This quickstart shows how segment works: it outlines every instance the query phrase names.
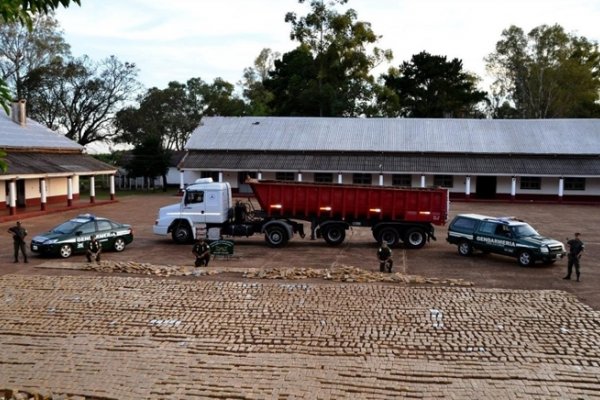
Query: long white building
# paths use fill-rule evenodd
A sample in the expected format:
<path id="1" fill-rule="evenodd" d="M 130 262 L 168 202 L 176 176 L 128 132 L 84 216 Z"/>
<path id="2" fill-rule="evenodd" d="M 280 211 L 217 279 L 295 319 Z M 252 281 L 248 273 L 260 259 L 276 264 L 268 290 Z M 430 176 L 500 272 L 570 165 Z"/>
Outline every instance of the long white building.
<path id="1" fill-rule="evenodd" d="M 262 179 L 409 186 L 415 187 L 440 186 L 449 188 L 452 198 L 491 199 L 530 199 L 566 201 L 600 201 L 600 119 L 489 120 L 477 119 L 425 119 L 278 117 L 205 117 L 186 144 L 187 153 L 179 165 L 182 188 L 191 179 L 210 176 L 219 181 L 229 181 L 236 190 L 245 193 L 248 189 L 243 182 L 248 175 Z"/>

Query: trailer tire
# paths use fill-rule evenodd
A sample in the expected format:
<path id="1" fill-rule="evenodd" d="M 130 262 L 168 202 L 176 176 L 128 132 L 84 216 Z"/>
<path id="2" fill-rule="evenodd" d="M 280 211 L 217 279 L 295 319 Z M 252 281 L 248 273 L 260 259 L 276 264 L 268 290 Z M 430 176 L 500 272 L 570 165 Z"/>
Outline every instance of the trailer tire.
<path id="1" fill-rule="evenodd" d="M 334 246 L 340 245 L 345 239 L 345 227 L 338 225 L 334 225 L 324 228 L 323 237 L 327 244 Z"/>
<path id="2" fill-rule="evenodd" d="M 422 248 L 425 244 L 427 240 L 427 236 L 423 229 L 419 228 L 411 228 L 406 231 L 404 238 L 404 242 L 407 247 L 413 249 L 417 249 Z"/>
<path id="3" fill-rule="evenodd" d="M 380 243 L 386 242 L 389 247 L 395 247 L 399 244 L 400 240 L 400 236 L 396 228 L 390 227 L 385 227 L 380 230 L 376 239 Z"/>
<path id="4" fill-rule="evenodd" d="M 270 247 L 282 247 L 287 243 L 289 239 L 288 234 L 284 227 L 277 225 L 273 225 L 265 228 L 265 240 Z"/>
<path id="5" fill-rule="evenodd" d="M 187 244 L 191 243 L 193 238 L 191 229 L 187 223 L 179 223 L 172 231 L 172 238 L 175 243 L 180 244 Z"/>

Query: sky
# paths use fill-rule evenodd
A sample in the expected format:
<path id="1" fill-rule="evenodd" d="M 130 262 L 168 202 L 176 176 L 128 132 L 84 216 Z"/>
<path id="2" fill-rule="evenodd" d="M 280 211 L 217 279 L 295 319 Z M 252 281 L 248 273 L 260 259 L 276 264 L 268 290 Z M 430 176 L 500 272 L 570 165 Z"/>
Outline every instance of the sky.
<path id="1" fill-rule="evenodd" d="M 268 48 L 282 54 L 298 46 L 289 37 L 291 25 L 283 20 L 287 12 L 294 11 L 300 16 L 308 14 L 310 0 L 301 5 L 295 0 L 81 0 L 82 6 L 73 5 L 56 13 L 73 56 L 87 55 L 96 62 L 114 54 L 121 62 L 134 62 L 139 69 L 139 79 L 145 88 L 165 88 L 170 81 L 186 82 L 189 78 L 200 78 L 209 83 L 218 77 L 234 84 L 241 80 L 244 68 L 251 67 L 262 48 Z M 540 25 L 561 25 L 566 31 L 594 41 L 600 41 L 600 0 L 350 0 L 341 10 L 352 8 L 357 12 L 358 20 L 369 22 L 374 32 L 381 37 L 377 47 L 393 50 L 394 56 L 391 65 L 397 66 L 423 50 L 431 54 L 461 59 L 465 70 L 476 74 L 483 79 L 482 89 L 487 91 L 491 77 L 486 73 L 484 58 L 493 52 L 503 30 L 514 24 L 527 32 Z M 380 66 L 375 75 L 385 72 L 390 65 Z"/>

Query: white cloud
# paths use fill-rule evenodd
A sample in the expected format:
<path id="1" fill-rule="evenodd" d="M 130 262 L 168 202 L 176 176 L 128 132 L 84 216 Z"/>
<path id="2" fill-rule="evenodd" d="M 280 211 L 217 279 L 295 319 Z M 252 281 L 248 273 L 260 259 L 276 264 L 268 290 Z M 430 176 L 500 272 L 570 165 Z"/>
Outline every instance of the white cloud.
<path id="1" fill-rule="evenodd" d="M 146 86 L 164 87 L 169 81 L 176 80 L 182 82 L 195 76 L 209 82 L 219 76 L 233 84 L 241 79 L 244 68 L 250 66 L 263 47 L 284 53 L 297 45 L 289 39 L 290 26 L 283 20 L 287 11 L 295 11 L 304 16 L 309 6 L 300 4 L 295 0 L 224 0 L 220 1 L 196 0 L 92 0 L 82 2 L 82 7 L 72 6 L 56 13 L 75 56 L 86 54 L 98 60 L 114 54 L 122 61 L 135 62 L 140 69 L 140 78 Z M 374 31 L 383 37 L 378 47 L 393 49 L 394 55 L 393 65 L 397 65 L 423 50 L 433 54 L 462 59 L 466 69 L 485 77 L 483 58 L 493 51 L 503 29 L 515 24 L 527 31 L 542 24 L 560 24 L 566 30 L 593 40 L 599 40 L 600 2 L 595 0 L 506 0 L 502 2 L 487 0 L 350 0 L 345 7 L 355 8 L 360 20 L 370 22 Z"/>

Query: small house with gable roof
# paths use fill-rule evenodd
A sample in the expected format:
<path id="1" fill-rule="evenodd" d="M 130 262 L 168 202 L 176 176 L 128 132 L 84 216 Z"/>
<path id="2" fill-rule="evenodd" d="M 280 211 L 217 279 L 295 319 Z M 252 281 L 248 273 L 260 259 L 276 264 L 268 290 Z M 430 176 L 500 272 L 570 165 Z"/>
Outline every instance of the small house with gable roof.
<path id="1" fill-rule="evenodd" d="M 68 206 L 80 198 L 80 177 L 90 177 L 90 202 L 95 202 L 95 176 L 109 176 L 111 199 L 114 199 L 114 176 L 116 168 L 85 154 L 82 146 L 62 135 L 53 131 L 26 117 L 25 100 L 13 103 L 10 116 L 0 109 L 0 149 L 6 153 L 5 161 L 8 166 L 7 171 L 0 173 L 0 206 L 8 207 L 10 214 L 16 214 L 18 209 L 32 209 L 45 210 L 47 204 L 63 203 Z"/>

